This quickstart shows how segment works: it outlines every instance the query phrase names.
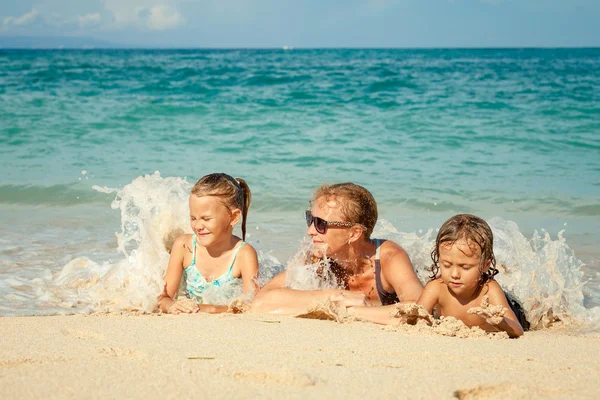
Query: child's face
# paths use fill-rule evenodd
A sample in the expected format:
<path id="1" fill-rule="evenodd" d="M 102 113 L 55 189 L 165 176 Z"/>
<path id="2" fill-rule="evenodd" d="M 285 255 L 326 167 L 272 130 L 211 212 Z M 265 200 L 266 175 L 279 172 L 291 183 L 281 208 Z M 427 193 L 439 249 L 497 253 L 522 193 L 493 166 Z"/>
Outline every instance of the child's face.
<path id="1" fill-rule="evenodd" d="M 441 278 L 451 292 L 457 295 L 471 295 L 477 290 L 482 273 L 481 264 L 481 251 L 475 243 L 469 243 L 464 240 L 460 240 L 452 244 L 446 243 L 440 244 L 439 251 L 439 262 Z"/>
<path id="2" fill-rule="evenodd" d="M 206 247 L 227 237 L 232 234 L 234 216 L 223 202 L 219 198 L 212 196 L 205 196 L 199 197 L 195 195 L 191 195 L 189 200 L 190 216 L 190 225 L 197 237 L 198 244 Z"/>

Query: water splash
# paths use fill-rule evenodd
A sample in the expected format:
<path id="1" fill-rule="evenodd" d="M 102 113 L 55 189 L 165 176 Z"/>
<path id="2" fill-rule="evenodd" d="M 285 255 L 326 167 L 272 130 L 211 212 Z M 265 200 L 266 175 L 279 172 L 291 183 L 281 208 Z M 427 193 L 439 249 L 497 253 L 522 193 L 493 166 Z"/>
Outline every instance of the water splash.
<path id="1" fill-rule="evenodd" d="M 500 272 L 495 278 L 504 289 L 512 293 L 519 299 L 523 306 L 532 329 L 546 328 L 559 320 L 578 331 L 600 330 L 600 307 L 588 308 L 584 306 L 583 287 L 585 283 L 582 270 L 583 262 L 576 258 L 573 251 L 568 245 L 561 230 L 554 240 L 548 232 L 534 232 L 531 238 L 527 239 L 520 231 L 516 223 L 496 217 L 489 220 L 494 236 L 494 251 Z M 400 233 L 389 221 L 381 220 L 375 231 L 375 236 L 393 240 L 400 244 L 408 253 L 418 276 L 422 283 L 429 281 L 431 261 L 430 253 L 434 246 L 436 233 L 433 229 L 419 233 Z"/>
<path id="2" fill-rule="evenodd" d="M 188 196 L 192 185 L 183 178 L 164 178 L 157 173 L 139 177 L 121 189 L 94 186 L 97 191 L 116 196 L 110 207 L 121 212 L 120 231 L 116 234 L 118 245 L 117 261 L 97 262 L 88 257 L 77 257 L 67 262 L 57 274 L 47 268 L 28 278 L 11 273 L 0 276 L 0 291 L 5 299 L 0 306 L 0 315 L 31 314 L 66 314 L 78 312 L 111 311 L 139 311 L 150 312 L 156 309 L 156 296 L 162 291 L 164 276 L 169 258 L 168 250 L 177 236 L 190 231 L 188 217 Z M 498 217 L 488 221 L 495 235 L 495 252 L 500 273 L 496 278 L 501 285 L 520 299 L 533 329 L 541 329 L 558 320 L 584 331 L 600 330 L 600 307 L 586 308 L 582 291 L 586 282 L 582 275 L 583 262 L 578 259 L 560 231 L 554 239 L 547 231 L 535 232 L 531 238 L 526 238 L 515 223 Z M 425 284 L 429 279 L 430 255 L 437 231 L 400 232 L 390 221 L 380 220 L 373 236 L 396 241 L 406 250 L 412 261 L 419 279 Z M 327 265 L 305 263 L 305 257 L 312 243 L 307 238 L 299 246 L 300 250 L 287 263 L 287 286 L 296 289 L 313 290 L 335 288 L 337 283 Z M 259 259 L 259 285 L 263 285 L 284 268 L 268 248 L 264 252 L 257 248 Z M 205 297 L 206 303 L 227 304 L 241 293 L 241 286 L 235 284 L 216 291 L 209 290 Z"/>

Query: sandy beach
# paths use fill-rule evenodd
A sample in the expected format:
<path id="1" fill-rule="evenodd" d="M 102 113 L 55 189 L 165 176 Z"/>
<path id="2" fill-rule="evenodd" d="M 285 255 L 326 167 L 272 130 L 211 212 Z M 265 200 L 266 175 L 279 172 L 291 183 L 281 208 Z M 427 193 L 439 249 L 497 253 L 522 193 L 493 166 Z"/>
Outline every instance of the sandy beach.
<path id="1" fill-rule="evenodd" d="M 343 324 L 327 321 L 247 314 L 239 315 L 114 315 L 27 317 L 1 318 L 0 399 L 125 398 L 164 399 L 193 397 L 210 398 L 441 398 L 599 398 L 597 379 L 600 374 L 600 336 L 578 336 L 546 331 L 530 332 L 520 339 L 459 338 L 385 329 L 379 326 L 360 322 Z"/>

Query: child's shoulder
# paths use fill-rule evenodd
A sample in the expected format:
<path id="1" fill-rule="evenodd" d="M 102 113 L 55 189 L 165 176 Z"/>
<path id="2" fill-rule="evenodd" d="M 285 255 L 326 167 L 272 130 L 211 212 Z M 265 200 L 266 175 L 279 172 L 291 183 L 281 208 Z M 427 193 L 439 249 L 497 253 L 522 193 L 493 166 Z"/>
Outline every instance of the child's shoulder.
<path id="1" fill-rule="evenodd" d="M 425 286 L 424 290 L 432 291 L 436 291 L 438 292 L 446 288 L 446 286 L 441 278 L 437 278 L 428 282 Z"/>
<path id="2" fill-rule="evenodd" d="M 443 279 L 439 277 L 437 278 L 433 279 L 429 281 L 426 285 L 427 286 L 435 287 L 436 286 L 440 286 L 444 285 Z"/>
<path id="3" fill-rule="evenodd" d="M 485 285 L 488 289 L 484 291 L 483 295 L 488 295 L 493 297 L 501 295 L 504 296 L 504 291 L 500 285 L 495 280 L 491 279 L 486 282 Z"/>
<path id="4" fill-rule="evenodd" d="M 237 246 L 241 246 L 239 249 L 238 253 L 238 257 L 240 256 L 244 257 L 251 256 L 257 257 L 257 253 L 254 247 L 248 243 L 244 241 L 242 245 L 240 240 L 240 244 Z"/>
<path id="5" fill-rule="evenodd" d="M 173 250 L 184 249 L 188 248 L 187 249 L 191 248 L 192 244 L 192 242 L 193 234 L 183 234 L 179 236 L 178 236 L 173 245 Z"/>

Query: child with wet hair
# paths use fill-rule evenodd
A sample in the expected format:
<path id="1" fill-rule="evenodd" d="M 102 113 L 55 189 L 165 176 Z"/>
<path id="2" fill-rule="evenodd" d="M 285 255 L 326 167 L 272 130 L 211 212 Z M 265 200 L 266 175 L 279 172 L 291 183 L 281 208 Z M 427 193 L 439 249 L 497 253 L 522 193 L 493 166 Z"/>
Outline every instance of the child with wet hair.
<path id="1" fill-rule="evenodd" d="M 469 214 L 459 214 L 448 219 L 439 230 L 431 256 L 433 261 L 430 280 L 416 304 L 424 307 L 430 315 L 435 309 L 440 316 L 451 316 L 461 321 L 470 327 L 476 326 L 488 332 L 504 331 L 511 337 L 520 337 L 524 332 L 523 324 L 527 323 L 519 306 L 513 302 L 509 303 L 504 291 L 493 278 L 498 272 L 493 251 L 493 236 L 491 228 L 483 219 Z"/>
<path id="2" fill-rule="evenodd" d="M 251 295 L 257 290 L 258 259 L 255 249 L 245 242 L 246 230 L 246 221 L 251 198 L 251 192 L 246 182 L 240 178 L 235 178 L 223 173 L 214 173 L 202 177 L 194 186 L 189 197 L 190 225 L 193 233 L 179 236 L 174 242 L 165 278 L 164 290 L 158 299 L 158 307 L 164 312 L 173 314 L 203 312 L 216 313 L 228 311 L 228 306 L 207 304 L 204 298 L 207 291 L 223 290 L 230 285 L 241 282 L 244 294 Z M 241 222 L 242 238 L 233 234 L 234 226 Z M 185 298 L 177 299 L 180 283 L 185 285 Z"/>

